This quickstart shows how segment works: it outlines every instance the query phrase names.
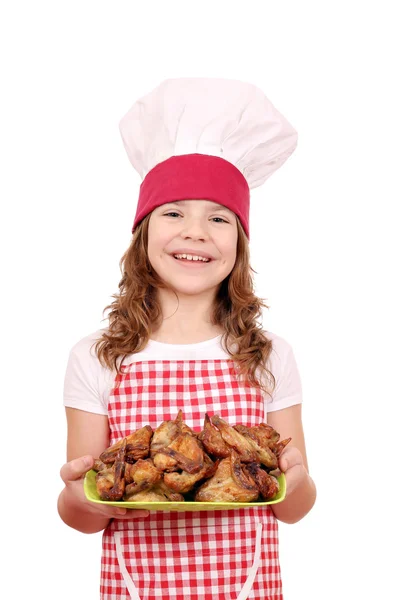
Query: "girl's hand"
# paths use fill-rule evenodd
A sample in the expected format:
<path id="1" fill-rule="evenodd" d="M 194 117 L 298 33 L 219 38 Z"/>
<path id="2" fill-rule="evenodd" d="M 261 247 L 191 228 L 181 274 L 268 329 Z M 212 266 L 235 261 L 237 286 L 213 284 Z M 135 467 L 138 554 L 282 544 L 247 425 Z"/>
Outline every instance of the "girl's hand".
<path id="1" fill-rule="evenodd" d="M 285 474 L 286 480 L 286 496 L 288 496 L 292 493 L 304 482 L 307 477 L 307 470 L 306 470 L 301 452 L 297 448 L 286 446 L 279 458 L 279 469 Z"/>
<path id="2" fill-rule="evenodd" d="M 94 461 L 92 456 L 87 455 L 70 461 L 63 465 L 60 471 L 60 475 L 66 487 L 66 491 L 72 503 L 81 505 L 82 510 L 91 514 L 106 517 L 109 519 L 113 518 L 124 519 L 134 519 L 147 517 L 150 511 L 138 509 L 128 510 L 124 508 L 119 508 L 90 502 L 85 496 L 83 486 L 83 480 L 86 473 L 93 467 Z"/>

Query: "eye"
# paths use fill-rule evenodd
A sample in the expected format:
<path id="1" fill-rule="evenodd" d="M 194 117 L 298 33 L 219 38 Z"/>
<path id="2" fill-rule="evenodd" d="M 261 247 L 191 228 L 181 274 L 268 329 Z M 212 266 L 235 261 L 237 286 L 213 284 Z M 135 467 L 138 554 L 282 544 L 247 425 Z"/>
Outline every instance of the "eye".
<path id="1" fill-rule="evenodd" d="M 179 213 L 175 212 L 171 211 L 173 212 L 165 213 L 164 217 L 165 216 L 176 215 L 180 216 Z M 216 219 L 225 223 L 229 223 L 228 222 L 220 217 L 214 217 L 213 220 L 215 220 Z"/>

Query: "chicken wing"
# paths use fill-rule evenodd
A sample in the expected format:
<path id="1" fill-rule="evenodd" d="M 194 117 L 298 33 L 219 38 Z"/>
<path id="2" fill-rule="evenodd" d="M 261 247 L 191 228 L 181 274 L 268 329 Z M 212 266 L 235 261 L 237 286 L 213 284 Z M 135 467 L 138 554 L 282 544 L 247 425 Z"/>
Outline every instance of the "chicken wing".
<path id="1" fill-rule="evenodd" d="M 99 495 L 102 500 L 120 500 L 124 494 L 125 488 L 125 481 L 124 477 L 125 465 L 125 454 L 127 441 L 125 437 L 122 441 L 113 465 L 97 473 L 96 478 L 96 485 Z"/>
<path id="2" fill-rule="evenodd" d="M 255 463 L 249 463 L 244 466 L 244 468 L 249 474 L 255 482 L 264 500 L 269 500 L 273 498 L 279 491 L 279 483 L 277 479 L 273 476 L 267 473 L 259 464 Z"/>
<path id="3" fill-rule="evenodd" d="M 150 489 L 145 491 L 141 491 L 125 499 L 128 501 L 135 502 L 181 502 L 186 500 L 183 495 L 174 491 L 169 489 L 163 481 L 162 479 Z"/>
<path id="4" fill-rule="evenodd" d="M 161 480 L 162 474 L 154 465 L 152 459 L 139 459 L 135 464 L 126 466 L 125 473 L 125 480 L 128 485 L 126 485 L 124 498 L 127 499 L 131 496 L 141 491 L 150 489 L 154 484 Z"/>
<path id="5" fill-rule="evenodd" d="M 201 444 L 195 437 L 188 433 L 183 433 L 178 436 L 169 446 L 159 449 L 158 453 L 154 456 L 154 463 L 157 468 L 164 471 L 175 471 L 178 469 L 182 469 L 187 472 L 192 474 L 197 473 L 203 468 L 204 460 L 203 458 L 204 454 Z"/>
<path id="6" fill-rule="evenodd" d="M 241 466 L 238 454 L 233 450 L 231 456 L 221 460 L 214 475 L 199 487 L 195 494 L 194 501 L 209 502 L 250 502 L 256 500 L 259 496 L 259 489 L 249 474 L 244 472 Z"/>
<path id="7" fill-rule="evenodd" d="M 258 432 L 254 432 L 254 428 L 250 428 L 242 425 L 237 425 L 233 428 L 242 435 L 248 441 L 250 445 L 257 455 L 258 459 L 258 462 L 260 462 L 264 465 L 272 469 L 278 467 L 278 462 L 277 457 L 274 453 L 269 446 L 262 442 L 262 437 Z"/>
<path id="8" fill-rule="evenodd" d="M 113 463 L 124 439 L 126 439 L 126 451 L 127 455 L 126 458 L 127 462 L 133 462 L 138 459 L 147 457 L 150 450 L 150 441 L 153 435 L 153 430 L 148 424 L 146 426 L 136 431 L 125 438 L 120 440 L 102 452 L 99 458 L 103 463 L 108 464 Z"/>
<path id="9" fill-rule="evenodd" d="M 154 432 L 152 440 L 150 446 L 150 457 L 153 458 L 159 451 L 162 448 L 169 446 L 172 442 L 180 433 L 180 429 L 176 421 L 164 421 Z"/>
<path id="10" fill-rule="evenodd" d="M 216 466 L 207 454 L 204 452 L 204 463 L 202 469 L 196 473 L 192 474 L 187 472 L 188 471 L 165 473 L 164 476 L 164 482 L 169 488 L 177 492 L 186 493 L 192 490 L 197 482 L 203 479 L 207 479 L 213 475 L 216 469 Z"/>
<path id="11" fill-rule="evenodd" d="M 235 429 L 232 427 L 217 415 L 212 415 L 211 420 L 212 424 L 215 425 L 220 432 L 222 437 L 226 444 L 235 450 L 239 454 L 240 458 L 243 462 L 258 462 L 258 455 L 250 441 Z"/>
<path id="12" fill-rule="evenodd" d="M 212 425 L 208 414 L 206 412 L 205 416 L 203 429 L 198 436 L 198 438 L 203 444 L 207 452 L 216 458 L 225 458 L 230 456 L 230 449 L 222 437 L 221 433 Z"/>

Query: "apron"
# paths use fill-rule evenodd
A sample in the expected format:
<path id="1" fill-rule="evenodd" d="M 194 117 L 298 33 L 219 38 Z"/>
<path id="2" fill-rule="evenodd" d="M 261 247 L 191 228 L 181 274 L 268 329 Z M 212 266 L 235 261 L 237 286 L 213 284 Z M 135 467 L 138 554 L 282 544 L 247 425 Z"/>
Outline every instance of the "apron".
<path id="1" fill-rule="evenodd" d="M 113 519 L 103 533 L 103 549 L 101 565 L 101 600 L 243 600 L 248 599 L 283 600 L 280 571 L 278 541 L 278 524 L 270 506 L 254 507 L 231 510 L 181 512 L 175 511 L 151 511 L 148 518 L 129 521 Z M 184 422 L 198 432 L 203 428 L 205 413 L 219 415 L 230 424 L 241 424 L 253 426 L 265 421 L 265 402 L 262 391 L 238 381 L 233 359 L 214 359 L 210 360 L 146 360 L 122 366 L 123 373 L 117 376 L 109 398 L 108 413 L 111 433 L 110 444 L 148 424 L 154 429 L 165 420 L 174 420 L 181 408 Z"/>

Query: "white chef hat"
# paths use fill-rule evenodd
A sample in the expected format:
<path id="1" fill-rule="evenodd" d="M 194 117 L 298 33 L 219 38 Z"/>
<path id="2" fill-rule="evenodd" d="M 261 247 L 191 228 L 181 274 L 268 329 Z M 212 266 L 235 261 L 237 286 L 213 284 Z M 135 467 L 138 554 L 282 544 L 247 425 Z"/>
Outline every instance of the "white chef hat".
<path id="1" fill-rule="evenodd" d="M 187 199 L 209 199 L 225 206 L 237 214 L 249 239 L 249 215 L 250 189 L 260 186 L 282 165 L 295 149 L 297 144 L 297 132 L 287 120 L 277 110 L 259 88 L 252 84 L 237 80 L 214 78 L 176 78 L 166 80 L 146 95 L 138 99 L 120 122 L 120 132 L 130 161 L 142 180 L 133 231 L 140 221 L 156 207 L 169 202 Z"/>

